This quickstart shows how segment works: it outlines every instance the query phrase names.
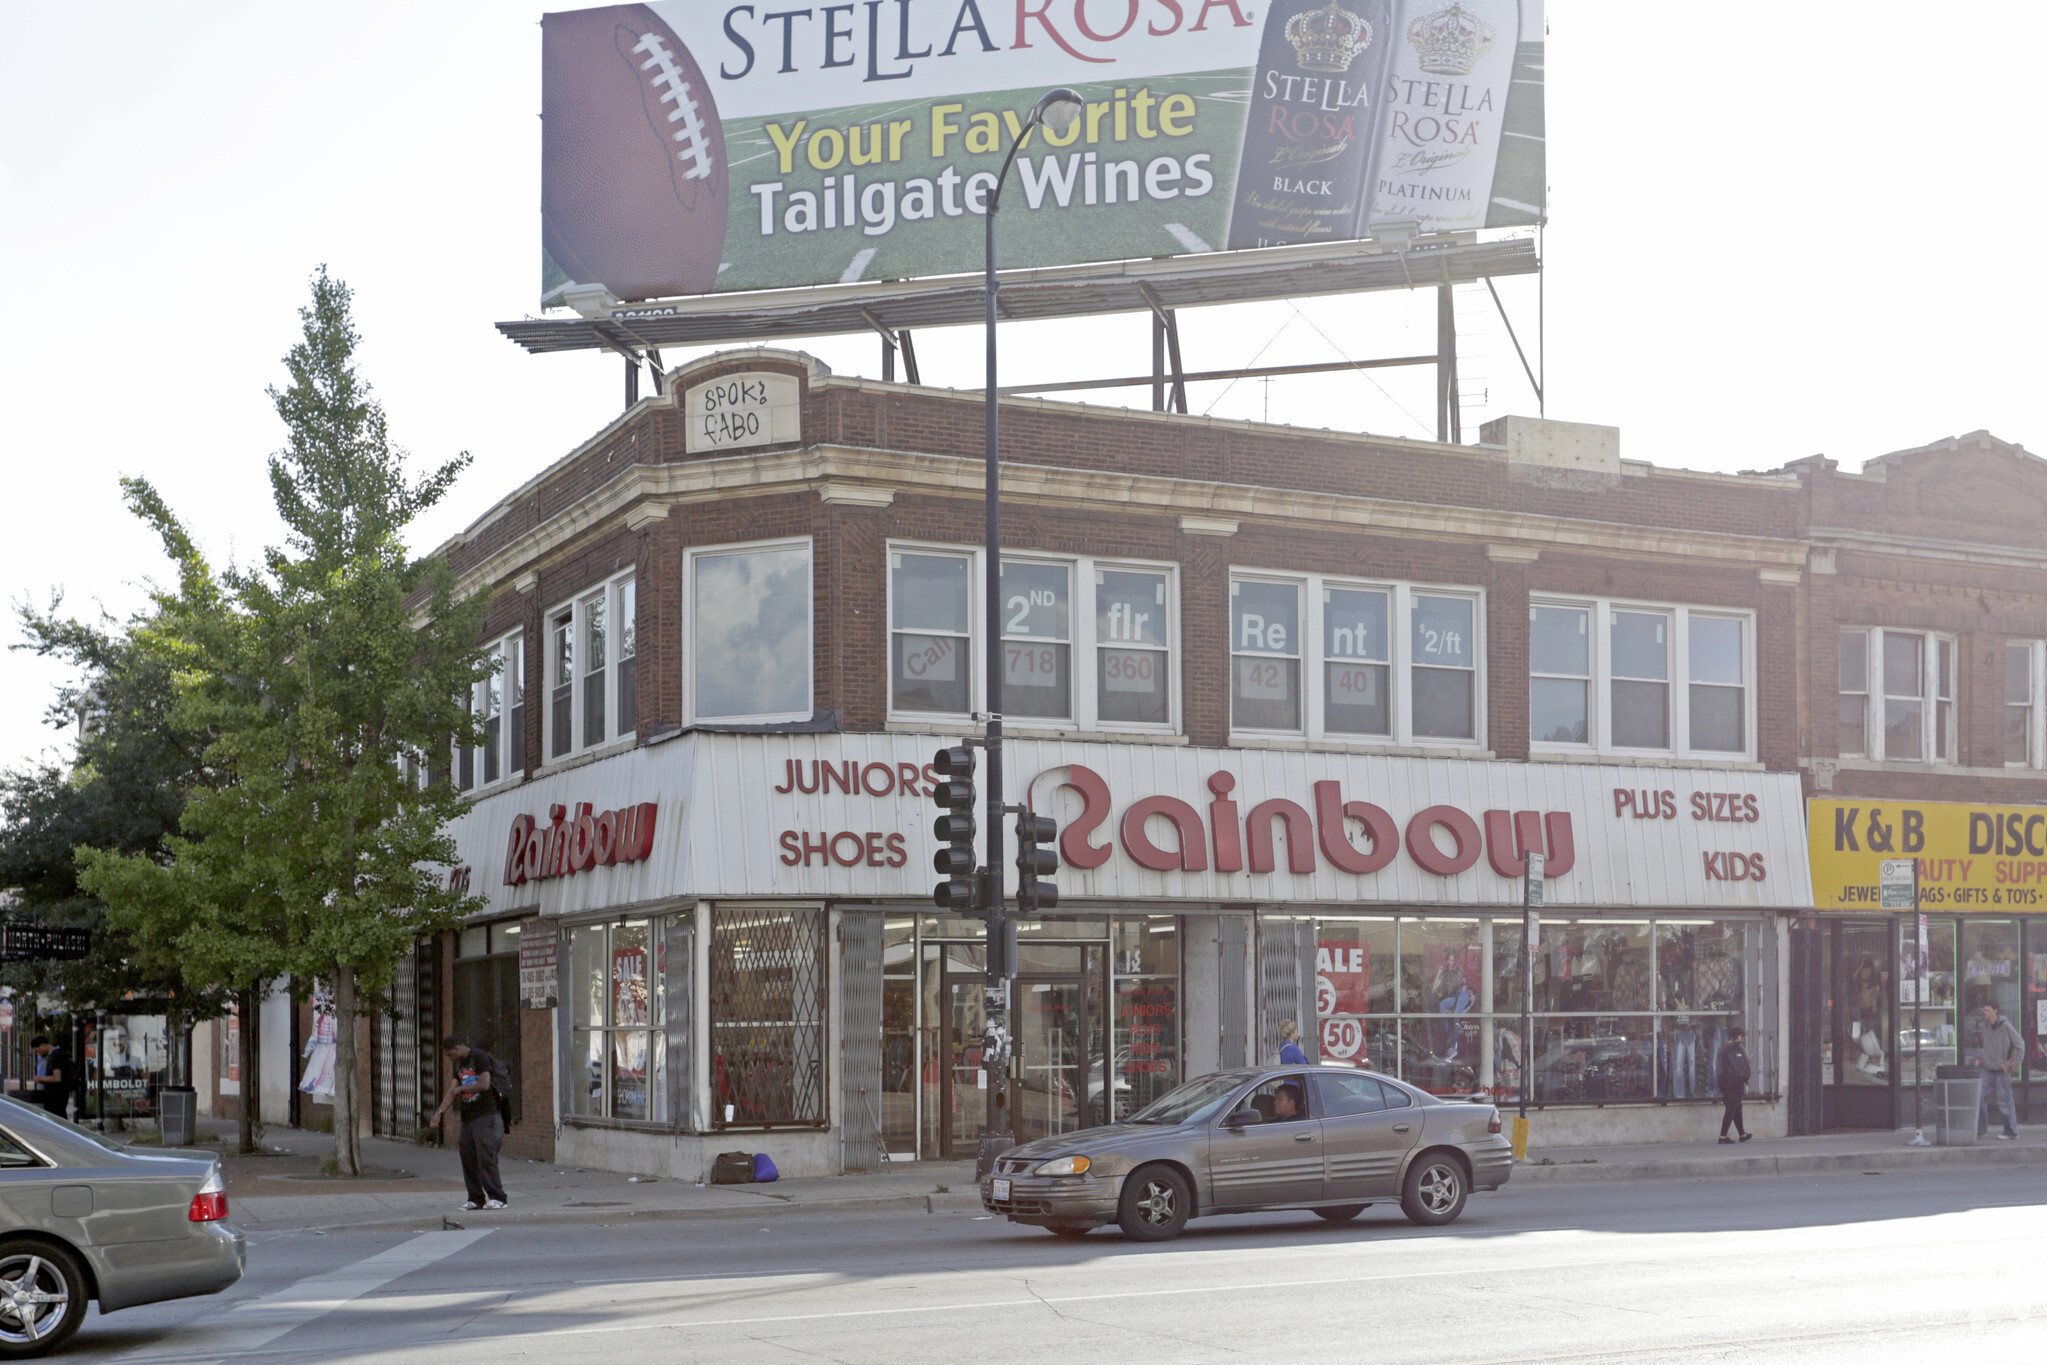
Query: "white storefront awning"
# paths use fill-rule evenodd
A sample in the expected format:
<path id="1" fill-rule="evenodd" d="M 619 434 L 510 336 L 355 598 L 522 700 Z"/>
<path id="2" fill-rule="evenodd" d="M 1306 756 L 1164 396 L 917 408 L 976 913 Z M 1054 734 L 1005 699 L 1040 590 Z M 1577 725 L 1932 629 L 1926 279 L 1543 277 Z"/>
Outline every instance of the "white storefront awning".
<path id="1" fill-rule="evenodd" d="M 1523 852 L 1539 848 L 1549 861 L 1548 905 L 1573 908 L 1801 909 L 1812 904 L 1801 789 L 1797 775 L 1735 770 L 1477 760 L 1049 740 L 1012 740 L 1005 746 L 1006 798 L 1054 816 L 1061 826 L 1062 903 L 1233 902 L 1469 907 L 1518 906 Z M 488 897 L 490 912 L 567 916 L 687 898 L 929 899 L 935 878 L 929 762 L 941 739 L 918 735 L 688 735 L 539 778 L 481 798 L 454 831 L 471 889 Z"/>

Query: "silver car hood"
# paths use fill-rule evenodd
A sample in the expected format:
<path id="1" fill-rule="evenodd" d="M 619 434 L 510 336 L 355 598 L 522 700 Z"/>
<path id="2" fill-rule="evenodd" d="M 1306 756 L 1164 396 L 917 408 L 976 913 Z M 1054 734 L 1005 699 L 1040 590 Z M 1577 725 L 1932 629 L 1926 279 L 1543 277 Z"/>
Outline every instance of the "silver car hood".
<path id="1" fill-rule="evenodd" d="M 1040 1139 L 1002 1153 L 1004 1159 L 1044 1160 L 1071 1153 L 1084 1153 L 1091 1156 L 1098 1156 L 1134 1146 L 1151 1144 L 1164 1135 L 1174 1133 L 1186 1125 L 1163 1125 L 1120 1123 Z"/>

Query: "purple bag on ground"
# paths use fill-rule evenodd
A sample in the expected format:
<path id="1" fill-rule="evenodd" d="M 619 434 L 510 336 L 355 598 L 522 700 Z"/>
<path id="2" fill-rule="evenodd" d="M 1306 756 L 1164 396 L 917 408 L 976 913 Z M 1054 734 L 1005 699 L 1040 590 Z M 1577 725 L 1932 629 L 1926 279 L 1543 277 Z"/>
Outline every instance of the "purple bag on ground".
<path id="1" fill-rule="evenodd" d="M 778 1170 L 767 1153 L 756 1153 L 753 1158 L 753 1174 L 755 1183 L 767 1183 L 778 1180 Z"/>

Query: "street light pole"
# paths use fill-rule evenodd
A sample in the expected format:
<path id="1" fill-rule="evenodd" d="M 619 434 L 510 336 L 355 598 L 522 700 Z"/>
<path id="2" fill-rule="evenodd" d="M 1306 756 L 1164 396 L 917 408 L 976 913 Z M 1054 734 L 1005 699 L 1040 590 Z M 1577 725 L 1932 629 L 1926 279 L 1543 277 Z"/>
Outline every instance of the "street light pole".
<path id="1" fill-rule="evenodd" d="M 998 1155 L 1015 1144 L 1008 1111 L 1007 1076 L 1012 1048 L 1008 1020 L 1013 978 L 1012 928 L 1006 909 L 1003 868 L 1005 847 L 1002 744 L 1003 656 L 1001 637 L 1001 567 L 997 329 L 998 320 L 995 225 L 1001 193 L 1017 154 L 1033 128 L 1043 124 L 1058 132 L 1070 127 L 1083 108 L 1078 93 L 1061 87 L 1042 95 L 1010 146 L 984 204 L 985 385 L 984 404 L 985 474 L 984 629 L 986 633 L 986 863 L 981 881 L 982 908 L 987 926 L 983 1058 L 986 1100 L 984 1125 L 977 1154 L 976 1180 L 989 1174 Z"/>

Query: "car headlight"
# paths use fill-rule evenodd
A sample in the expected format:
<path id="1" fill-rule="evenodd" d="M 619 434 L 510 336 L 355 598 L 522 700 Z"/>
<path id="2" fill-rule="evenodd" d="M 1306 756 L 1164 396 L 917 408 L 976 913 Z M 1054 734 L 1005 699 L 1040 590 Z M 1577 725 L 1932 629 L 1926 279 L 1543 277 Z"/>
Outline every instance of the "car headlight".
<path id="1" fill-rule="evenodd" d="M 1091 1164 L 1090 1158 L 1084 1156 L 1068 1156 L 1047 1162 L 1037 1167 L 1035 1174 L 1042 1176 L 1077 1176 L 1089 1171 Z"/>

